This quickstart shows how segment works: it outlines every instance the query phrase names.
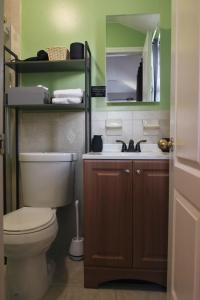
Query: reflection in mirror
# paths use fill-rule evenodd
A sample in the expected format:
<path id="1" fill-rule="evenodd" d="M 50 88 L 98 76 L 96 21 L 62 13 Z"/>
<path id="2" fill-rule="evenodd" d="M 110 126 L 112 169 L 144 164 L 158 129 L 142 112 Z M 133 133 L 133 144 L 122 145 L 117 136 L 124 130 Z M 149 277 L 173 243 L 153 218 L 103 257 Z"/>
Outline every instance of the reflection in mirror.
<path id="1" fill-rule="evenodd" d="M 106 74 L 107 96 L 107 101 L 127 101 L 160 102 L 160 18 L 159 14 L 146 14 L 144 15 L 134 15 L 112 16 L 107 16 L 106 21 Z"/>

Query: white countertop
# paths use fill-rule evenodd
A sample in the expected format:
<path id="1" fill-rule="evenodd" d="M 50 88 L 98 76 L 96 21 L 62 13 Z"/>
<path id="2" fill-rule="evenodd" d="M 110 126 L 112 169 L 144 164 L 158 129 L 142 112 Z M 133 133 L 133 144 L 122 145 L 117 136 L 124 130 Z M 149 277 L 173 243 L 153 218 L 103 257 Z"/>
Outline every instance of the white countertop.
<path id="1" fill-rule="evenodd" d="M 120 153 L 102 152 L 88 152 L 90 153 L 83 154 L 82 158 L 85 160 L 87 159 L 100 160 L 138 160 L 143 159 L 141 160 L 148 159 L 156 160 L 161 159 L 169 159 L 169 153 L 163 153 L 159 154 L 155 153 L 151 154 L 147 153 L 127 153 L 129 152 L 124 153 Z"/>
<path id="2" fill-rule="evenodd" d="M 141 148 L 142 152 L 120 152 L 121 146 L 120 149 L 118 144 L 105 144 L 103 150 L 103 152 L 90 152 L 85 154 L 84 153 L 82 157 L 85 161 L 86 159 L 93 160 L 123 160 L 141 160 L 139 159 L 145 160 L 149 159 L 154 160 L 163 159 L 165 160 L 170 158 L 170 153 L 162 152 L 158 147 L 156 144 L 145 144 L 141 145 Z"/>

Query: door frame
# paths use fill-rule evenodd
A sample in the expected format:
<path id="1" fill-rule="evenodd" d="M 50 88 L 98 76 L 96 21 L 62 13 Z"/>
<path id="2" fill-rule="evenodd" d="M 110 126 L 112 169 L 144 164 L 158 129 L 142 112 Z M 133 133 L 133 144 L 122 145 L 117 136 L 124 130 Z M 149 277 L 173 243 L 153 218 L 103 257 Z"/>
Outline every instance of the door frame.
<path id="1" fill-rule="evenodd" d="M 169 165 L 169 211 L 168 234 L 168 262 L 167 271 L 168 269 L 167 276 L 167 299 L 170 300 L 171 298 L 172 278 L 171 279 L 172 271 L 172 259 L 173 243 L 172 239 L 173 235 L 173 223 L 172 225 L 173 217 L 173 208 L 174 186 L 174 172 L 175 148 L 175 144 L 174 146 L 173 152 L 170 158 Z M 170 135 L 175 141 L 176 139 L 175 117 L 176 113 L 175 93 L 176 79 L 176 69 L 175 65 L 176 61 L 175 59 L 176 39 L 175 33 L 176 19 L 174 14 L 175 10 L 175 1 L 172 1 L 171 8 L 171 65 L 170 84 L 171 88 L 170 97 Z"/>
<path id="2" fill-rule="evenodd" d="M 107 56 L 114 56 L 118 54 L 120 56 L 132 55 L 143 54 L 143 47 L 108 47 L 106 48 L 105 49 L 105 69 L 104 69 L 106 85 L 107 85 L 108 78 L 107 65 Z M 107 96 L 107 91 L 106 93 L 106 102 L 107 104 L 116 103 L 123 103 L 128 101 L 126 100 L 109 100 Z M 129 100 L 129 103 L 134 102 L 136 101 L 134 100 Z"/>
<path id="3" fill-rule="evenodd" d="M 4 256 L 3 237 L 3 192 L 4 194 L 3 187 L 3 155 L 0 154 L 0 299 L 4 300 Z M 3 20 L 4 18 L 4 0 L 0 0 L 0 134 L 3 134 L 3 118 L 4 114 L 3 109 L 4 111 L 3 102 L 4 93 L 3 84 L 3 77 L 4 79 L 3 72 L 4 68 L 3 63 L 3 56 L 4 48 L 3 50 L 4 40 Z"/>

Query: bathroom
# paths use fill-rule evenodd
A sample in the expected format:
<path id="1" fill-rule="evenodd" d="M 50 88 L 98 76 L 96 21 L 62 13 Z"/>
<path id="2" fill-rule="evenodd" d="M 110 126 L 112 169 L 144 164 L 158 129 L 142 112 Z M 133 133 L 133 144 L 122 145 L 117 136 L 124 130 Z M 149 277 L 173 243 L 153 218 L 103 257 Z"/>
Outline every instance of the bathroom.
<path id="1" fill-rule="evenodd" d="M 100 2 L 87 0 L 83 1 L 61 0 L 57 1 L 49 0 L 42 1 L 10 0 L 4 0 L 4 8 L 5 24 L 10 32 L 10 37 L 7 36 L 7 45 L 22 59 L 35 56 L 38 50 L 59 46 L 70 48 L 70 44 L 74 42 L 88 43 L 91 53 L 91 87 L 109 87 L 106 65 L 106 52 L 113 47 L 124 48 L 128 46 L 129 50 L 134 47 L 125 37 L 129 33 L 125 34 L 120 45 L 116 43 L 116 38 L 111 42 L 109 38 L 116 21 L 110 21 L 113 17 L 120 16 L 126 17 L 143 16 L 159 16 L 159 26 L 161 39 L 160 46 L 160 83 L 159 100 L 149 101 L 113 101 L 104 95 L 105 91 L 99 94 L 92 94 L 91 103 L 91 137 L 95 135 L 102 135 L 104 150 L 109 148 L 121 150 L 121 143 L 116 143 L 116 139 L 123 141 L 127 144 L 133 139 L 135 144 L 141 140 L 147 141 L 141 145 L 142 151 L 149 145 L 157 145 L 160 139 L 170 137 L 170 122 L 172 118 L 170 114 L 170 92 L 171 38 L 171 1 L 144 0 L 140 1 L 125 1 L 117 3 L 113 0 Z M 69 258 L 69 250 L 72 239 L 76 235 L 75 200 L 79 199 L 80 235 L 85 237 L 85 217 L 89 218 L 91 212 L 84 211 L 88 206 L 84 204 L 88 192 L 86 186 L 90 189 L 87 181 L 89 177 L 83 172 L 88 159 L 89 163 L 94 159 L 84 153 L 89 151 L 87 131 L 90 125 L 86 129 L 85 110 L 45 109 L 20 109 L 17 116 L 14 109 L 6 119 L 7 137 L 7 143 L 9 150 L 9 154 L 6 158 L 6 176 L 9 183 L 5 186 L 6 194 L 6 199 L 4 203 L 4 213 L 8 213 L 17 209 L 19 205 L 19 196 L 21 191 L 16 180 L 16 162 L 15 142 L 18 138 L 18 152 L 33 153 L 37 152 L 76 153 L 74 182 L 72 185 L 74 189 L 73 201 L 68 205 L 57 209 L 57 217 L 59 228 L 57 236 L 48 252 L 48 256 L 55 260 L 56 266 L 52 284 L 41 299 L 136 299 L 141 300 L 148 299 L 163 300 L 167 299 L 166 284 L 162 284 L 162 280 L 136 280 L 143 278 L 138 275 L 130 276 L 126 275 L 119 278 L 116 274 L 112 279 L 123 279 L 114 281 L 110 278 L 97 288 L 90 288 L 88 281 L 84 283 L 84 274 L 83 260 L 77 261 Z M 64 72 L 27 74 L 20 75 L 20 84 L 27 87 L 40 85 L 47 86 L 50 92 L 60 89 L 73 89 L 80 88 L 84 90 L 84 77 L 82 73 L 72 71 L 68 74 Z M 165 161 L 164 171 L 158 168 L 161 175 L 166 178 L 169 172 L 166 162 L 168 163 L 169 153 L 162 153 Z M 130 156 L 124 160 L 125 171 L 140 171 L 137 167 L 137 163 L 125 165 Z M 6 74 L 6 88 L 14 85 L 14 77 L 12 72 Z M 120 25 L 117 30 L 118 34 L 125 31 L 126 26 Z M 166 216 L 168 205 L 162 207 L 161 215 Z M 102 159 L 111 161 L 113 154 Z M 16 294 L 14 299 L 26 300 Z M 18 123 L 17 133 L 15 125 L 16 119 Z M 169 187 L 163 191 L 168 195 Z M 163 193 L 158 187 L 159 193 Z M 96 231 L 99 237 L 100 231 Z M 178 295 L 177 300 L 182 299 Z"/>

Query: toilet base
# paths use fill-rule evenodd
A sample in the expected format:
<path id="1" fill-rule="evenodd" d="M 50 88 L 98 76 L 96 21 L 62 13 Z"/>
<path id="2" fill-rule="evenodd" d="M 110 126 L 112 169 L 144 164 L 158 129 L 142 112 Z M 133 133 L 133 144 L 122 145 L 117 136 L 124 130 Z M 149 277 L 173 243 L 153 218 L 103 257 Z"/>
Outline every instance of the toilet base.
<path id="1" fill-rule="evenodd" d="M 7 293 L 6 298 L 10 300 L 39 300 L 43 297 L 47 290 L 51 282 L 53 270 L 56 268 L 51 268 L 47 265 L 46 256 L 44 252 L 43 254 L 31 257 L 26 257 L 18 259 L 9 258 L 7 262 L 6 283 L 6 291 Z"/>

